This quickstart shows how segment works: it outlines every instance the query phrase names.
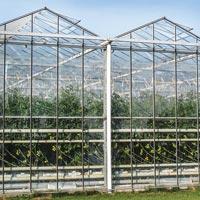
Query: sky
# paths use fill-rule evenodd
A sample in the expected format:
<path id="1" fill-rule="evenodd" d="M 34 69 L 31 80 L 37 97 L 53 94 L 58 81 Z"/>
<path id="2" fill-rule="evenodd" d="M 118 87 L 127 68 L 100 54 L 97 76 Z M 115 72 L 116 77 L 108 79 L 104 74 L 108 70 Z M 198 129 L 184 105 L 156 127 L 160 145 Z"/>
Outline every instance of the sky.
<path id="1" fill-rule="evenodd" d="M 147 23 L 160 17 L 165 16 L 173 21 L 178 23 L 195 29 L 192 31 L 200 36 L 200 0 L 0 0 L 1 9 L 0 18 L 0 22 L 4 22 L 6 21 L 35 10 L 46 6 L 51 9 L 62 14 L 76 19 L 81 20 L 81 25 L 87 28 L 93 32 L 101 36 L 108 37 L 112 37 L 141 25 Z"/>

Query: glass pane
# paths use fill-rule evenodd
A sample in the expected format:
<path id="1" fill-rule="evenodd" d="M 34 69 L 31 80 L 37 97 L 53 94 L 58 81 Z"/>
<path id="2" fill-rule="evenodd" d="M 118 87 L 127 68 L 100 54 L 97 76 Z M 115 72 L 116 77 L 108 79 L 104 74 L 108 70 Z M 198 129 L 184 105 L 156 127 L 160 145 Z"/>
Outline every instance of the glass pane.
<path id="1" fill-rule="evenodd" d="M 49 47 L 44 45 L 42 46 L 33 46 L 33 67 L 32 94 L 33 92 L 32 101 L 32 178 L 31 176 L 32 184 L 32 189 L 35 191 L 43 189 L 47 189 L 56 190 L 57 186 L 56 181 L 57 181 L 56 166 L 56 136 L 57 132 L 56 123 L 56 106 L 57 72 L 56 66 L 57 62 L 57 53 L 55 48 Z"/>
<path id="2" fill-rule="evenodd" d="M 4 149 L 5 167 L 5 171 L 4 175 L 5 179 L 5 183 L 4 186 L 5 190 L 30 190 L 30 172 L 29 174 L 30 166 L 30 122 L 29 118 L 30 114 L 30 79 L 27 79 L 27 76 L 30 76 L 30 59 L 31 51 L 30 46 L 17 45 L 7 44 L 6 49 L 7 54 L 6 57 L 6 74 L 5 103 L 5 145 Z"/>

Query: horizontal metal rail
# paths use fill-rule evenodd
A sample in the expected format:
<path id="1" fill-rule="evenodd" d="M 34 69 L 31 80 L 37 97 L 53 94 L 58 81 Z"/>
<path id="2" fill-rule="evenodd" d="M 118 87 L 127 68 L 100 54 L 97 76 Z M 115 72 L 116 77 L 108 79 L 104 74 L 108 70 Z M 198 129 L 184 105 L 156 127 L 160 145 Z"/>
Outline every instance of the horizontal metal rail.
<path id="1" fill-rule="evenodd" d="M 153 116 L 140 116 L 136 117 L 138 116 L 134 116 L 131 118 L 132 117 L 117 116 L 113 116 L 112 119 L 153 119 Z M 156 116 L 155 119 L 162 119 L 164 120 L 177 119 L 175 118 L 180 119 L 195 119 L 196 121 L 197 117 L 196 116 L 194 117 L 188 117 L 190 116 L 186 117 L 172 117 L 174 116 L 168 117 Z"/>
<path id="2" fill-rule="evenodd" d="M 32 175 L 32 181 L 55 181 L 57 180 L 57 176 L 56 175 L 48 176 L 44 176 Z M 6 176 L 5 174 L 4 180 L 5 184 L 7 182 L 23 182 L 27 181 L 26 182 L 30 180 L 29 175 L 22 177 L 15 177 L 9 178 L 11 177 L 6 177 Z M 67 180 L 67 181 L 71 180 L 82 180 L 82 175 L 77 175 L 74 177 L 70 177 L 69 175 L 69 177 L 62 175 L 64 176 L 58 176 L 59 180 L 64 180 L 62 181 Z M 88 178 L 85 174 L 85 178 L 86 180 L 89 179 L 102 179 L 104 177 L 102 173 L 101 175 L 89 175 Z M 1 178 L 0 176 L 0 180 L 1 182 Z"/>
<path id="3" fill-rule="evenodd" d="M 158 128 L 152 129 L 147 129 L 149 128 L 143 129 L 132 128 L 132 131 L 132 132 L 145 133 L 153 133 L 155 129 L 156 134 L 157 133 L 160 133 L 158 132 L 165 133 L 173 133 L 177 132 L 182 133 L 195 133 L 198 131 L 195 127 L 195 129 L 180 129 L 182 128 L 174 129 L 168 129 L 170 128 L 162 129 L 156 129 Z M 129 132 L 131 131 L 131 129 L 127 128 L 128 129 L 115 129 L 111 132 L 117 132 L 115 133 L 119 132 L 121 133 L 126 132 L 124 133 Z"/>
<path id="4" fill-rule="evenodd" d="M 136 129 L 132 128 L 132 131 L 138 133 L 153 133 L 154 131 L 158 133 L 175 133 L 176 131 L 180 133 L 195 133 L 199 130 L 197 129 L 178 129 L 147 129 L 149 128 L 143 129 Z M 34 132 L 39 133 L 56 133 L 57 131 L 57 129 L 44 129 L 40 128 L 36 129 L 27 129 L 29 128 L 23 129 L 24 128 L 19 129 L 15 129 L 9 128 L 11 129 L 4 129 L 4 132 L 7 133 L 30 133 L 32 130 L 33 134 Z M 67 129 L 58 129 L 58 132 L 61 133 L 82 133 L 82 130 L 83 129 L 76 129 L 71 128 Z M 112 132 L 115 133 L 126 133 L 131 131 L 131 129 L 129 128 L 127 128 L 122 129 L 113 129 Z M 85 129 L 84 131 L 87 133 L 101 133 L 105 130 L 103 129 Z M 3 133 L 3 129 L 0 129 L 0 133 Z"/>
<path id="5" fill-rule="evenodd" d="M 60 48 L 75 48 L 80 49 L 82 47 L 81 44 L 82 43 L 74 43 L 70 44 L 69 42 L 64 43 L 60 42 L 59 45 Z M 32 42 L 33 45 L 36 46 L 44 46 L 53 47 L 57 47 L 57 42 L 54 43 L 50 42 L 49 43 L 45 42 L 33 41 L 35 42 Z M 20 41 L 16 40 L 18 41 L 7 41 L 6 44 L 11 45 L 31 45 L 31 39 L 30 41 Z M 102 46 L 101 46 L 97 44 L 98 45 L 93 45 L 85 44 L 85 49 L 91 49 L 95 50 L 98 49 L 102 49 Z M 3 43 L 5 42 L 0 40 L 0 44 L 5 44 Z"/>
<path id="6" fill-rule="evenodd" d="M 74 39 L 78 39 L 83 40 L 81 39 L 88 40 L 93 40 L 104 41 L 107 39 L 105 38 L 104 38 L 96 36 L 92 36 L 76 35 L 70 35 L 59 33 L 60 34 L 56 33 L 48 33 L 32 32 L 20 32 L 4 31 L 0 31 L 0 35 L 5 35 L 10 36 L 8 35 L 23 36 L 27 36 L 40 37 L 55 38 L 59 38 Z"/>
<path id="7" fill-rule="evenodd" d="M 5 116 L 5 119 L 30 119 L 30 116 Z M 32 116 L 32 119 L 56 119 L 56 116 Z M 59 116 L 58 119 L 82 119 L 82 117 L 80 116 Z M 104 117 L 102 116 L 86 116 L 83 118 L 88 119 L 104 119 Z M 4 117 L 2 116 L 0 116 L 0 119 Z"/>
<path id="8" fill-rule="evenodd" d="M 30 133 L 31 131 L 34 133 L 56 133 L 57 131 L 57 129 L 44 129 L 40 128 L 36 129 L 27 129 L 29 128 L 23 129 L 24 128 L 19 129 L 15 129 L 9 128 L 11 129 L 0 129 L 0 133 L 8 133 Z M 155 132 L 158 133 L 175 133 L 176 131 L 180 133 L 195 133 L 199 130 L 195 128 L 193 129 L 181 129 L 177 128 L 179 129 L 155 129 Z M 58 132 L 61 133 L 82 133 L 82 129 L 78 129 L 70 128 L 68 129 L 58 129 Z M 132 128 L 132 133 L 133 132 L 138 133 L 153 133 L 154 131 L 154 129 L 150 129 L 146 128 L 147 129 L 136 129 Z M 112 132 L 115 133 L 129 133 L 131 130 L 130 128 L 125 128 L 123 129 L 113 129 Z M 89 133 L 101 133 L 104 131 L 103 127 L 102 129 L 87 129 L 83 130 L 84 132 Z"/>
<path id="9" fill-rule="evenodd" d="M 75 35 L 58 34 L 50 33 L 24 32 L 18 32 L 4 31 L 0 31 L 0 35 L 6 35 L 29 36 L 38 37 L 57 38 L 61 38 L 74 39 L 95 40 L 99 41 L 103 41 L 105 42 L 100 44 L 103 46 L 108 44 L 111 42 L 126 42 L 130 43 L 131 42 L 136 43 L 155 44 L 169 45 L 186 46 L 200 47 L 200 43 L 198 42 L 194 43 L 184 42 L 168 41 L 154 40 L 139 40 L 135 39 L 119 38 L 106 38 L 93 36 Z"/>
<path id="10" fill-rule="evenodd" d="M 32 166 L 32 170 L 35 171 L 52 171 L 56 169 L 56 166 Z M 12 171 L 10 172 L 25 171 L 29 171 L 30 169 L 30 167 L 22 167 L 18 166 L 20 167 L 6 167 L 3 169 L 7 172 Z M 80 166 L 76 165 L 78 166 L 58 166 L 58 169 L 62 171 L 63 170 L 80 170 L 82 169 L 82 165 Z M 176 167 L 176 163 L 162 163 L 160 164 L 156 163 L 156 167 L 165 168 L 172 168 Z M 136 164 L 132 165 L 132 166 L 134 169 L 141 168 L 153 168 L 154 166 L 154 164 L 140 164 L 134 165 Z M 179 166 L 188 168 L 189 167 L 198 167 L 198 163 L 179 163 Z M 122 165 L 113 165 L 112 168 L 115 169 L 127 169 L 131 168 L 131 164 L 124 165 L 120 164 Z M 102 165 L 84 165 L 87 166 L 87 169 L 97 170 L 102 169 L 105 167 Z M 2 169 L 3 168 L 0 168 L 0 172 Z"/>
<path id="11" fill-rule="evenodd" d="M 60 41 L 59 46 L 61 48 L 75 48 L 79 49 L 83 46 L 80 44 L 75 44 L 61 43 Z M 34 41 L 33 44 L 35 46 L 44 46 L 53 47 L 57 47 L 58 44 L 56 42 L 54 43 L 40 42 Z M 31 41 L 8 41 L 5 43 L 12 45 L 31 45 Z M 196 52 L 195 50 L 185 50 L 177 49 L 176 53 L 177 52 L 179 54 L 186 54 L 193 55 L 200 54 L 200 52 Z M 102 46 L 97 44 L 98 45 L 91 45 L 85 44 L 84 49 L 97 50 L 102 50 Z M 174 50 L 166 49 L 162 49 L 158 47 L 155 47 L 154 51 L 158 53 L 174 53 Z M 135 52 L 152 52 L 152 49 L 150 48 L 134 48 L 133 46 L 132 51 Z M 112 50 L 123 51 L 130 51 L 130 48 L 128 47 L 124 47 L 114 46 L 113 45 Z M 0 41 L 0 44 L 4 44 L 4 41 Z"/>
<path id="12" fill-rule="evenodd" d="M 57 129 L 4 129 L 4 134 L 5 133 L 30 133 L 32 130 L 33 134 L 34 132 L 41 133 L 57 133 Z M 58 132 L 61 133 L 82 133 L 82 129 L 58 129 Z M 92 133 L 96 133 L 103 132 L 103 129 L 88 129 L 84 131 L 87 131 L 85 132 Z M 1 129 L 0 128 L 0 133 L 3 133 L 3 130 Z"/>
<path id="13" fill-rule="evenodd" d="M 42 176 L 37 174 L 36 175 L 32 175 L 32 181 L 56 181 L 57 179 L 57 178 L 56 174 L 46 175 Z M 5 175 L 4 179 L 5 183 L 8 182 L 28 182 L 30 179 L 28 174 L 26 174 L 19 177 L 10 177 Z M 58 178 L 61 181 L 65 181 L 82 180 L 82 174 L 68 176 L 64 174 L 61 175 L 59 174 Z M 144 173 L 142 169 L 140 173 L 136 172 L 138 174 L 133 174 L 133 179 L 144 178 L 146 179 L 150 177 L 154 177 L 154 173 L 153 170 L 149 172 Z M 180 172 L 179 177 L 183 176 L 185 177 L 198 176 L 198 171 L 185 171 L 179 170 Z M 171 171 L 167 172 L 163 171 L 165 172 L 161 172 L 157 175 L 155 176 L 160 178 L 163 177 L 176 177 L 176 171 Z M 85 175 L 85 180 L 90 179 L 103 179 L 104 177 L 103 173 L 101 174 L 87 174 L 87 172 L 83 174 Z M 113 179 L 120 179 L 129 178 L 131 177 L 131 173 L 129 173 L 125 171 L 121 174 L 113 174 Z M 2 178 L 0 175 L 0 182 Z"/>
<path id="14" fill-rule="evenodd" d="M 127 116 L 112 116 L 112 119 L 153 119 L 153 116 L 133 116 L 132 118 Z M 17 116 L 6 115 L 5 118 L 6 119 L 28 119 L 31 117 L 29 116 L 24 115 L 19 116 L 15 115 Z M 49 116 L 42 115 L 38 116 L 32 116 L 33 119 L 56 119 L 56 116 Z M 81 116 L 58 116 L 58 119 L 81 119 Z M 83 118 L 88 119 L 105 119 L 105 117 L 101 116 L 86 116 Z M 156 119 L 160 119 L 167 120 L 174 119 L 176 118 L 172 116 L 170 117 L 166 117 L 158 116 L 154 118 Z M 198 118 L 196 117 L 191 117 L 187 116 L 189 117 L 177 117 L 177 119 L 185 119 L 192 120 L 192 119 L 196 120 Z M 2 116 L 0 116 L 0 119 L 4 117 Z"/>
<path id="15" fill-rule="evenodd" d="M 147 143 L 152 142 L 177 142 L 175 141 L 182 142 L 196 142 L 199 140 L 196 138 L 180 138 L 176 140 L 176 138 L 165 139 L 165 138 L 147 139 L 143 139 L 137 138 L 139 139 L 132 138 L 132 140 L 130 139 L 112 139 L 112 141 L 110 142 L 117 143 L 130 143 L 131 141 L 134 142 L 143 142 Z M 70 140 L 62 139 L 57 141 L 60 144 L 65 143 L 63 144 L 70 143 L 68 144 L 77 143 L 83 143 L 81 142 L 88 143 L 104 143 L 104 140 L 102 139 L 97 139 L 79 140 Z M 15 140 L 9 140 L 5 139 L 4 141 L 4 144 L 30 144 L 30 140 L 19 140 L 13 139 Z M 39 140 L 41 139 L 35 140 L 33 138 L 32 143 L 32 144 L 36 143 L 37 144 L 50 144 L 50 143 L 54 144 L 56 143 L 56 140 L 55 139 L 49 140 Z M 0 144 L 3 143 L 1 140 L 0 143 Z"/>
<path id="16" fill-rule="evenodd" d="M 67 139 L 59 140 L 36 140 L 32 139 L 32 144 L 36 143 L 37 144 L 41 143 L 46 144 L 52 143 L 54 144 L 58 142 L 59 144 L 62 143 L 66 143 L 64 144 L 69 143 L 69 144 L 78 143 L 83 143 L 81 142 L 88 143 L 102 143 L 105 141 L 103 140 L 98 140 L 100 139 L 96 140 L 98 139 L 94 140 L 96 139 L 86 140 L 65 140 Z M 30 144 L 30 140 L 18 140 L 14 139 L 16 140 L 4 140 L 4 144 Z M 0 145 L 2 142 L 3 141 L 0 141 Z"/>

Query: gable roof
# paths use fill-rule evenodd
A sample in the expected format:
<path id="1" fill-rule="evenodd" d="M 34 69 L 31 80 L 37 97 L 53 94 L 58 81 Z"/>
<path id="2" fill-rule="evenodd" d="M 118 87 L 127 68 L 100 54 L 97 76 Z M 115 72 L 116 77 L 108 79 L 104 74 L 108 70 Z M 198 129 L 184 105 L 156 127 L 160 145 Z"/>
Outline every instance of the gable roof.
<path id="1" fill-rule="evenodd" d="M 116 38 L 125 37 L 130 36 L 131 34 L 135 36 L 136 38 L 136 35 L 140 35 L 140 39 L 149 39 L 151 40 L 156 38 L 157 40 L 175 40 L 175 35 L 178 36 L 177 40 L 182 40 L 186 41 L 186 38 L 190 38 L 190 40 L 199 40 L 200 38 L 200 37 L 192 32 L 192 28 L 187 27 L 179 24 L 169 19 L 164 16 L 164 17 L 159 18 L 150 22 L 135 28 L 123 33 L 116 36 Z M 157 35 L 163 36 L 163 37 L 158 38 L 160 37 Z M 176 26 L 176 31 L 175 29 Z M 143 36 L 141 35 L 144 34 Z M 165 39 L 163 38 L 164 37 L 165 37 Z M 148 38 L 147 36 L 148 34 Z"/>
<path id="2" fill-rule="evenodd" d="M 81 35 L 86 34 L 84 35 L 99 36 L 91 31 L 80 25 L 79 24 L 80 21 L 58 13 L 46 7 L 43 8 L 39 9 L 21 16 L 5 22 L 0 24 L 0 30 L 4 30 L 6 29 L 7 31 L 11 30 L 23 32 L 24 31 L 26 32 L 31 29 L 31 23 L 32 19 L 34 24 L 35 24 L 34 28 L 34 32 L 47 32 L 49 27 L 52 33 L 53 32 L 57 32 L 58 21 L 58 17 L 60 19 L 59 26 L 62 26 L 63 23 L 65 29 L 64 33 L 67 33 L 67 29 L 69 29 L 69 33 L 73 32 L 73 34 Z M 39 23 L 43 23 L 43 27 L 38 25 Z M 45 25 L 47 26 L 45 29 Z M 35 27 L 37 26 L 38 28 Z M 3 28 L 6 27 L 5 29 Z"/>

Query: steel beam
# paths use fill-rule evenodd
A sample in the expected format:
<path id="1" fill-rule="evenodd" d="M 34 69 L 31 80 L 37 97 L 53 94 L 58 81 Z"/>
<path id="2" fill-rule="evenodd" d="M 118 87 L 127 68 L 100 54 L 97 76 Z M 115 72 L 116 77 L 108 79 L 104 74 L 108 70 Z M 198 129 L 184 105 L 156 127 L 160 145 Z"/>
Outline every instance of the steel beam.
<path id="1" fill-rule="evenodd" d="M 111 42 L 125 42 L 129 43 L 131 42 L 135 43 L 152 44 L 174 45 L 185 46 L 198 47 L 200 46 L 200 42 L 193 43 L 185 42 L 171 41 L 153 40 L 138 40 L 134 39 L 116 38 L 107 38 L 91 36 L 77 35 L 56 34 L 52 33 L 42 33 L 32 32 L 34 33 L 28 32 L 16 32 L 4 31 L 0 31 L 0 35 L 4 35 L 27 36 L 39 37 L 56 38 L 64 38 L 71 39 L 90 40 L 99 41 L 101 42 L 101 46 L 105 46 Z"/>
<path id="2" fill-rule="evenodd" d="M 107 190 L 108 192 L 112 192 L 112 160 L 111 151 L 112 153 L 111 144 L 111 130 L 112 132 L 111 125 L 111 100 L 112 96 L 111 85 L 111 58 L 112 54 L 111 49 L 111 43 L 107 44 L 106 53 L 106 120 L 107 118 L 106 125 L 106 133 L 107 131 L 106 140 L 106 166 Z"/>

